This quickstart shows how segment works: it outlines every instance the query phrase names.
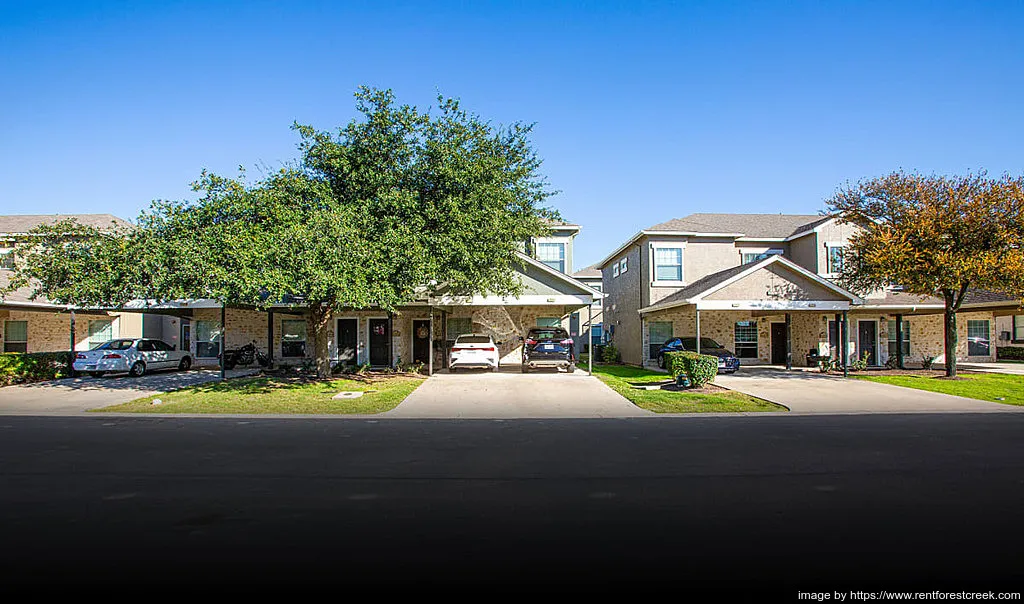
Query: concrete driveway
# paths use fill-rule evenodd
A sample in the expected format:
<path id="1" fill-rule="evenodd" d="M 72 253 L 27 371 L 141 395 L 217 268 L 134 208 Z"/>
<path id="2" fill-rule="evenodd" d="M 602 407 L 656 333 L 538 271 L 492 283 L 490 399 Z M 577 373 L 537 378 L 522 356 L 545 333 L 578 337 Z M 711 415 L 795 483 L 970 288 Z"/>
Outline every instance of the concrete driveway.
<path id="1" fill-rule="evenodd" d="M 933 413 L 1024 412 L 1024 407 L 996 403 L 897 386 L 803 371 L 787 371 L 771 368 L 747 367 L 732 375 L 718 375 L 714 381 L 717 385 L 783 405 L 797 413 Z"/>
<path id="2" fill-rule="evenodd" d="M 382 417 L 407 418 L 592 418 L 651 416 L 655 414 L 637 407 L 593 377 L 580 370 L 571 375 L 563 372 L 534 372 L 522 375 L 517 368 L 497 373 L 482 371 L 462 371 L 456 374 L 441 371 L 430 378 L 394 409 L 381 415 Z"/>
<path id="3" fill-rule="evenodd" d="M 0 415 L 77 415 L 96 408 L 130 401 L 139 398 L 219 379 L 219 370 L 193 370 L 185 372 L 175 371 L 160 372 L 133 378 L 127 376 L 81 377 L 11 386 L 0 388 Z M 227 372 L 228 377 L 237 377 L 254 373 L 254 369 L 237 369 Z"/>
<path id="4" fill-rule="evenodd" d="M 1024 363 L 998 362 L 991 362 L 987 363 L 958 363 L 958 367 L 962 369 L 969 369 L 973 371 L 1014 375 L 1024 375 Z"/>

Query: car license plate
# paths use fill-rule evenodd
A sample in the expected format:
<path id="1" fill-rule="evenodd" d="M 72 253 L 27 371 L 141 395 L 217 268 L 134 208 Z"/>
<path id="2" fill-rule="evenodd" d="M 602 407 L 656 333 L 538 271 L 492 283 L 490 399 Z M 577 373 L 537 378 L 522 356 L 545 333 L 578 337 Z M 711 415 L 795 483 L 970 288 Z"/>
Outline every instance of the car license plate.
<path id="1" fill-rule="evenodd" d="M 97 366 L 94 364 L 90 365 L 85 365 L 85 370 L 95 370 Z"/>
<path id="2" fill-rule="evenodd" d="M 718 366 L 721 367 L 725 367 L 726 365 L 725 361 L 721 359 L 720 359 L 718 363 Z"/>
<path id="3" fill-rule="evenodd" d="M 555 346 L 552 344 L 545 344 L 541 346 L 541 349 L 545 351 L 551 351 L 555 349 Z"/>

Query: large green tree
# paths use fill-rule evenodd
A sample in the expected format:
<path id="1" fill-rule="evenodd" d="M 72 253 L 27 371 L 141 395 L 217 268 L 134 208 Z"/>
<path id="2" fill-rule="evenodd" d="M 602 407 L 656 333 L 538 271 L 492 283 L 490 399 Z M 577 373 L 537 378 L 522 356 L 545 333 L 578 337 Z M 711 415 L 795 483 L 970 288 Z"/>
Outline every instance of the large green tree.
<path id="1" fill-rule="evenodd" d="M 379 307 L 390 310 L 440 286 L 451 292 L 514 295 L 522 290 L 515 273 L 524 241 L 547 232 L 547 221 L 558 215 L 543 204 L 551 193 L 539 172 L 540 162 L 530 142 L 531 125 L 517 124 L 500 128 L 462 109 L 457 100 L 441 98 L 432 112 L 396 103 L 392 92 L 363 88 L 355 94 L 360 117 L 331 133 L 295 124 L 301 138 L 298 162 L 254 182 L 204 173 L 194 185 L 198 200 L 155 203 L 139 217 L 136 228 L 109 233 L 64 222 L 37 231 L 39 245 L 24 250 L 16 283 L 31 285 L 36 293 L 65 304 L 119 306 L 132 299 L 216 298 L 230 305 L 266 306 L 284 300 L 300 300 L 310 313 L 318 375 L 329 375 L 328 331 L 332 314 L 347 308 Z"/>
<path id="2" fill-rule="evenodd" d="M 828 208 L 844 220 L 864 227 L 851 240 L 847 250 L 841 280 L 855 291 L 868 292 L 893 284 L 900 284 L 906 292 L 939 297 L 944 300 L 944 339 L 946 376 L 956 377 L 957 314 L 971 288 L 993 290 L 1024 297 L 1024 178 L 1007 176 L 991 179 L 984 172 L 957 176 L 933 176 L 899 171 L 842 189 L 828 201 Z"/>

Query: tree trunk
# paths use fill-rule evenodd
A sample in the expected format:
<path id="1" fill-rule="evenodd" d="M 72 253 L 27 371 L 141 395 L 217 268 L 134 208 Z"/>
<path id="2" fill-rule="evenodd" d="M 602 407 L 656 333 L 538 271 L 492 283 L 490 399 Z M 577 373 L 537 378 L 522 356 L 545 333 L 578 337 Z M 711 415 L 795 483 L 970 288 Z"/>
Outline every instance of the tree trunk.
<path id="1" fill-rule="evenodd" d="M 310 310 L 313 333 L 314 349 L 314 354 L 316 365 L 316 373 L 319 378 L 328 378 L 331 374 L 329 343 L 328 335 L 332 313 L 330 309 L 320 305 L 313 305 Z"/>
<path id="2" fill-rule="evenodd" d="M 956 360 L 957 336 L 957 322 L 956 311 L 951 309 L 947 305 L 944 318 L 944 335 L 945 357 L 945 369 L 947 377 L 956 377 L 957 373 Z"/>

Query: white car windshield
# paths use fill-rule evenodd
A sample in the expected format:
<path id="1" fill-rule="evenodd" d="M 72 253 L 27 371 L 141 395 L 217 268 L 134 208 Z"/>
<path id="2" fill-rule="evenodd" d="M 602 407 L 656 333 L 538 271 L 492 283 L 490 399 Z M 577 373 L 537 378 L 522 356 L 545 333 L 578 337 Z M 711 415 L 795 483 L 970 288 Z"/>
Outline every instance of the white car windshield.
<path id="1" fill-rule="evenodd" d="M 486 336 L 459 336 L 456 341 L 456 343 L 461 344 L 479 344 L 490 343 L 491 341 L 490 337 Z"/>
<path id="2" fill-rule="evenodd" d="M 119 339 L 117 340 L 112 340 L 99 345 L 92 350 L 126 350 L 132 347 L 134 340 L 130 339 Z"/>

